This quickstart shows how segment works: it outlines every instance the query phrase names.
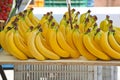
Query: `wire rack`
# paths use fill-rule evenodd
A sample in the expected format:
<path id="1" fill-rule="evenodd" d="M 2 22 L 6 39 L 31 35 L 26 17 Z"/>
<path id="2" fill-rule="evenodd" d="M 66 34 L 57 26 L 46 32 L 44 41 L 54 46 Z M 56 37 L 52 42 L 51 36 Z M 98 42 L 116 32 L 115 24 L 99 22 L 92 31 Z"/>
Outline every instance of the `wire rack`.
<path id="1" fill-rule="evenodd" d="M 87 65 L 71 64 L 67 65 L 69 64 L 49 64 L 51 65 L 45 64 L 23 64 L 21 65 L 15 65 L 15 70 L 14 68 L 15 72 L 15 80 L 117 80 L 117 67 L 113 66 L 93 66 L 93 65 L 91 66 Z"/>

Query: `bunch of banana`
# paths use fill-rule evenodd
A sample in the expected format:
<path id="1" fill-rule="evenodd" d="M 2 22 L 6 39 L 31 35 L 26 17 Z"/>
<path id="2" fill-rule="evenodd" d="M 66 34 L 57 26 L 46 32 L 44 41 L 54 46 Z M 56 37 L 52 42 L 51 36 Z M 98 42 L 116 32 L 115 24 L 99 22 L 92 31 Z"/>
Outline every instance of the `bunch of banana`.
<path id="1" fill-rule="evenodd" d="M 109 15 L 108 17 L 107 15 L 105 20 L 101 21 L 100 25 L 97 25 L 96 20 L 97 22 L 97 18 L 94 14 L 93 17 L 90 13 L 91 11 L 89 10 L 85 13 L 81 14 L 80 19 L 79 16 L 80 12 L 75 12 L 75 8 L 71 10 L 72 23 L 72 27 L 71 28 L 70 21 L 70 20 L 68 12 L 65 12 L 65 13 L 59 24 L 58 23 L 52 15 L 52 12 L 48 12 L 44 14 L 40 21 L 33 13 L 33 9 L 28 9 L 12 17 L 9 22 L 5 25 L 5 27 L 0 29 L 0 44 L 4 50 L 8 52 L 11 55 L 21 60 L 25 60 L 30 58 L 34 58 L 38 60 L 48 60 L 48 59 L 52 60 L 56 60 L 70 58 L 78 58 L 82 56 L 89 60 L 105 60 L 120 59 L 120 28 L 113 26 L 113 21 L 109 19 Z M 100 27 L 100 28 L 97 27 L 101 26 Z"/>
<path id="2" fill-rule="evenodd" d="M 21 50 L 17 47 L 20 47 L 22 49 L 20 46 L 22 45 L 23 47 L 24 45 L 21 44 L 23 43 L 18 41 L 22 41 L 19 36 L 18 37 L 16 30 L 18 29 L 16 27 L 18 26 L 13 26 L 15 27 L 10 28 L 12 27 L 8 27 L 7 30 L 2 30 L 2 34 L 1 32 L 2 36 L 1 37 L 2 41 L 1 39 L 2 43 L 1 41 L 2 44 L 1 44 L 4 50 L 6 51 L 15 57 L 21 60 L 25 60 L 29 58 L 28 57 L 26 54 L 28 52 L 24 53 L 25 51 L 23 53 L 23 50 Z M 21 45 L 19 45 L 20 42 Z"/>

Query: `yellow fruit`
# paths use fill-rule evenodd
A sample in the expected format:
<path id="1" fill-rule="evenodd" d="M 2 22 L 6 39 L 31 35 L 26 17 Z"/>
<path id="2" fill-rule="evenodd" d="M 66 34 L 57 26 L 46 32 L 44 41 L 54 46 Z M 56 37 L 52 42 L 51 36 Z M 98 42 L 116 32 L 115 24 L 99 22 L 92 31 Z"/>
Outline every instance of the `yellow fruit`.
<path id="1" fill-rule="evenodd" d="M 15 44 L 13 37 L 14 37 L 14 29 L 10 30 L 6 33 L 6 41 L 5 39 L 7 46 L 7 48 L 10 54 L 11 54 L 15 57 L 19 59 L 24 60 L 28 59 L 26 55 L 18 49 L 16 45 Z"/>
<path id="2" fill-rule="evenodd" d="M 34 30 L 33 31 L 29 33 L 29 35 L 27 39 L 27 43 L 29 51 L 35 59 L 40 60 L 45 60 L 46 58 L 38 51 L 36 46 L 35 43 L 35 39 L 38 32 L 38 30 L 36 29 Z"/>
<path id="3" fill-rule="evenodd" d="M 70 57 L 74 58 L 78 58 L 80 56 L 79 53 L 78 53 L 74 50 L 70 47 L 72 46 L 69 46 L 64 37 L 61 31 L 59 29 L 57 32 L 57 39 L 58 43 L 62 49 L 63 49 L 69 53 Z"/>
<path id="4" fill-rule="evenodd" d="M 57 41 L 57 38 L 56 29 L 50 29 L 49 42 L 50 46 L 55 53 L 61 57 L 62 57 L 66 58 L 70 56 L 70 54 L 66 51 L 62 49 L 59 45 Z"/>
<path id="5" fill-rule="evenodd" d="M 107 54 L 99 50 L 92 44 L 90 36 L 88 34 L 84 34 L 83 38 L 83 42 L 88 51 L 98 58 L 102 60 L 110 60 L 110 57 L 106 55 Z"/>
<path id="6" fill-rule="evenodd" d="M 102 32 L 101 36 L 100 41 L 101 46 L 105 53 L 111 57 L 111 58 L 116 59 L 120 59 L 120 53 L 119 53 L 113 49 L 111 47 L 108 41 L 108 32 Z"/>
<path id="7" fill-rule="evenodd" d="M 37 48 L 39 52 L 42 52 L 40 53 L 49 59 L 56 60 L 60 59 L 60 57 L 56 54 L 53 52 L 49 50 L 45 47 L 44 46 L 41 40 L 42 34 L 41 36 L 41 32 L 39 32 L 36 37 L 35 39 L 35 43 Z"/>

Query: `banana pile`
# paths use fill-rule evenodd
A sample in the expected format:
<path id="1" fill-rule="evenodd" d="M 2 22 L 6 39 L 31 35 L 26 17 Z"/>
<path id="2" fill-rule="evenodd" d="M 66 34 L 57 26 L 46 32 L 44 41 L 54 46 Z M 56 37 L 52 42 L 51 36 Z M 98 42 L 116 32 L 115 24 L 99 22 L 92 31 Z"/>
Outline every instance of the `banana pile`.
<path id="1" fill-rule="evenodd" d="M 105 17 L 107 18 L 102 21 L 101 22 L 99 26 L 96 24 L 97 18 L 95 15 L 90 15 L 91 11 L 90 10 L 86 11 L 88 12 L 82 13 L 79 18 L 80 11 L 76 12 L 75 9 L 71 9 L 71 17 L 73 18 L 69 18 L 69 13 L 65 12 L 62 19 L 61 20 L 59 24 L 52 15 L 53 14 L 52 12 L 48 12 L 42 16 L 43 17 L 39 20 L 33 13 L 33 8 L 24 11 L 12 17 L 8 23 L 0 30 L 0 44 L 4 50 L 10 54 L 18 59 L 22 60 L 33 59 L 33 58 L 37 60 L 55 60 L 73 58 L 78 58 L 82 56 L 89 60 L 119 60 L 120 58 L 120 28 L 113 26 L 113 21 L 111 20 L 110 19 L 108 15 Z M 70 23 L 70 19 L 72 19 L 72 26 Z"/>

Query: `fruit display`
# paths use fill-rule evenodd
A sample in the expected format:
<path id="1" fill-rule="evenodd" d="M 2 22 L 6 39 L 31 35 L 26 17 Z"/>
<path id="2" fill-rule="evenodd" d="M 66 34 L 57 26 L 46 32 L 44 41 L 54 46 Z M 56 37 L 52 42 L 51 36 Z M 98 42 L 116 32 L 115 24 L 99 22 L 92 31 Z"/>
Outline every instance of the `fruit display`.
<path id="1" fill-rule="evenodd" d="M 68 15 L 70 13 L 66 12 L 65 12 L 59 24 L 54 17 L 52 12 L 47 12 L 47 13 L 43 15 L 41 19 L 38 19 L 33 13 L 33 8 L 32 8 L 25 10 L 12 17 L 8 23 L 0 30 L 0 43 L 3 49 L 11 55 L 21 60 L 33 59 L 40 60 L 50 60 L 69 59 L 76 59 L 82 56 L 88 60 L 115 60 L 119 60 L 120 58 L 120 28 L 116 27 L 112 24 L 113 22 L 108 15 L 106 15 L 106 19 L 102 21 L 101 22 L 99 26 L 97 23 L 97 16 L 95 15 L 91 15 L 91 11 L 89 9 L 87 12 L 79 14 L 81 13 L 72 8 L 71 12 L 72 22 L 72 27 L 70 24 L 70 19 Z"/>

